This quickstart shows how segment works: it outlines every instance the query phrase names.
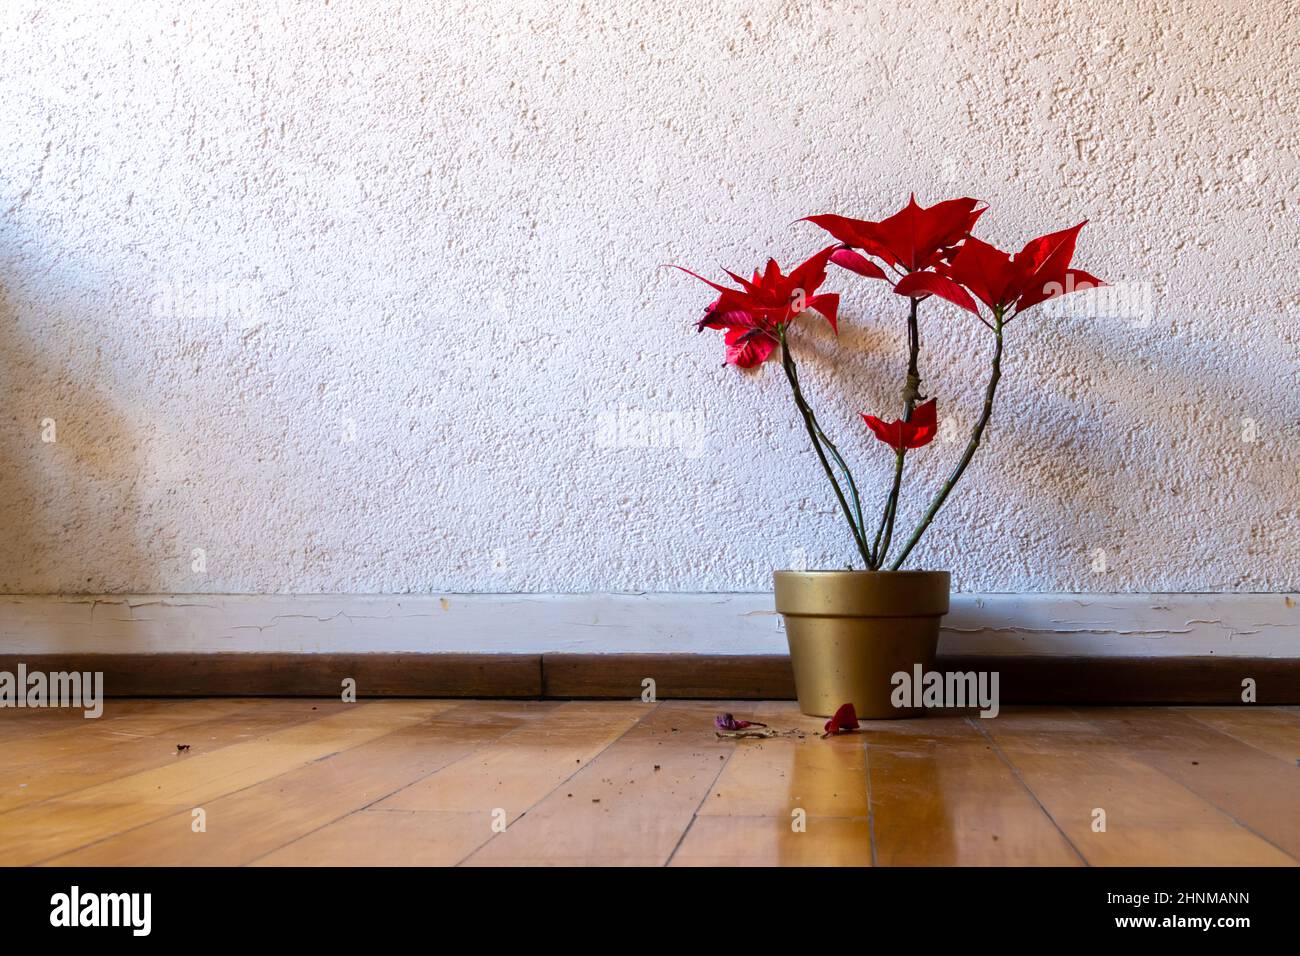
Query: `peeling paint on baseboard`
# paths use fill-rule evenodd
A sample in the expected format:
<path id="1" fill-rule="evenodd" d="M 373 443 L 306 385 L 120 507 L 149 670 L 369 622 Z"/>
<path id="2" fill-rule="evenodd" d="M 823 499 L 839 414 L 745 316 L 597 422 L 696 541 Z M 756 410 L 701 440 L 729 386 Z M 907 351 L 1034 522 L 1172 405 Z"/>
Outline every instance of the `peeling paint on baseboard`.
<path id="1" fill-rule="evenodd" d="M 243 651 L 254 653 L 355 652 L 643 653 L 778 654 L 786 650 L 781 618 L 775 612 L 771 593 L 702 594 L 204 595 L 42 596 L 0 595 L 0 648 L 9 653 L 89 652 L 192 653 Z M 1231 656 L 1300 658 L 1300 610 L 1277 594 L 1170 595 L 956 594 L 941 629 L 941 651 L 948 654 L 1078 656 Z M 149 614 L 103 614 L 103 607 L 149 609 Z"/>

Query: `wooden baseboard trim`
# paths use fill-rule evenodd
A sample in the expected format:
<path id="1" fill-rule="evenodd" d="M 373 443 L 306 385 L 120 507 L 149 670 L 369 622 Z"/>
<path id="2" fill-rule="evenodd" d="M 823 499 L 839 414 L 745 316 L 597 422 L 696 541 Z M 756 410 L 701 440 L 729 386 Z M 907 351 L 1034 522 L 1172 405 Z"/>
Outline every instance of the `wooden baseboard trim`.
<path id="1" fill-rule="evenodd" d="M 794 684 L 788 656 L 778 655 L 608 654 L 328 654 L 53 654 L 0 656 L 0 671 L 16 673 L 22 663 L 28 672 L 103 671 L 107 697 L 291 696 L 338 697 L 345 679 L 355 679 L 358 697 L 637 698 L 650 679 L 658 699 L 794 699 Z M 998 671 L 1001 703 L 1154 704 L 1241 704 L 1244 680 L 1254 680 L 1257 703 L 1300 704 L 1300 660 L 1271 658 L 1083 658 L 988 656 L 939 658 L 937 669 L 945 671 Z"/>
<path id="2" fill-rule="evenodd" d="M 990 658 L 951 657 L 939 659 L 938 669 L 950 671 L 996 670 L 1000 676 L 1001 701 L 1011 704 L 1083 704 L 1087 705 L 1196 704 L 1241 704 L 1247 678 L 1254 682 L 1255 702 L 1279 705 L 1300 703 L 1300 660 L 1277 658 L 1062 658 L 1016 657 Z"/>
<path id="3" fill-rule="evenodd" d="M 635 698 L 641 696 L 647 680 L 654 680 L 654 695 L 660 699 L 686 698 L 705 699 L 795 699 L 793 672 L 787 655 L 608 654 L 548 654 L 543 656 L 543 689 L 547 696 L 565 698 Z"/>
<path id="4" fill-rule="evenodd" d="M 935 669 L 946 672 L 995 671 L 999 674 L 999 697 L 1005 704 L 1109 704 L 1242 703 L 1243 680 L 1253 679 L 1258 703 L 1300 704 L 1300 660 L 1267 658 L 1075 658 L 1015 656 L 957 657 L 939 657 Z M 544 691 L 552 697 L 633 697 L 640 694 L 643 680 L 652 678 L 659 698 L 794 699 L 794 680 L 787 656 L 715 657 L 688 655 L 569 655 L 545 655 L 543 663 Z"/>
<path id="5" fill-rule="evenodd" d="M 0 671 L 15 673 L 20 662 L 29 672 L 104 672 L 104 693 L 110 697 L 295 696 L 336 697 L 342 693 L 342 681 L 355 679 L 358 697 L 446 697 L 535 698 L 542 695 L 541 657 L 534 654 L 259 654 L 235 653 L 227 654 L 94 654 L 0 655 Z"/>

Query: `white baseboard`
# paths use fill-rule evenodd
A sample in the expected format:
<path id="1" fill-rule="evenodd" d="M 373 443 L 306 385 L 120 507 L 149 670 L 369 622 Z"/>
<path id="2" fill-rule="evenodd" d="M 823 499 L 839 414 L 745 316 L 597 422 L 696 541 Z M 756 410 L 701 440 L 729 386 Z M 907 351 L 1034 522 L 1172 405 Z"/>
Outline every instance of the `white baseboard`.
<path id="1" fill-rule="evenodd" d="M 355 653 L 359 652 L 780 654 L 786 651 L 784 633 L 770 593 L 701 594 L 194 595 L 0 595 L 0 653 Z M 1300 601 L 1295 594 L 955 594 L 941 637 L 941 654 L 1115 657 L 1192 657 L 1217 656 L 1300 658 Z"/>

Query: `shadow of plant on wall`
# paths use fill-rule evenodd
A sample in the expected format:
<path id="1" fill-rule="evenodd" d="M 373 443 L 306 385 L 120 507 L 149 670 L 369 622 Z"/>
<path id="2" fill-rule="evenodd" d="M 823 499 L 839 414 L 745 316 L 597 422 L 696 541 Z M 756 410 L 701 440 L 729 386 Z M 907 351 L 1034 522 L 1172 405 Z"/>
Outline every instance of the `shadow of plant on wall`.
<path id="1" fill-rule="evenodd" d="M 1260 571 L 1300 544 L 1285 539 L 1299 508 L 1288 494 L 1297 470 L 1296 423 L 1288 418 L 1288 382 L 1254 382 L 1252 353 L 1273 348 L 1278 364 L 1287 361 L 1282 340 L 1208 350 L 1198 337 L 1155 324 L 1153 284 L 1129 277 L 1111 289 L 1068 267 L 1063 274 L 1034 285 L 1006 316 L 1000 393 L 970 470 L 985 489 L 996 489 L 997 509 L 976 497 L 953 493 L 914 550 L 914 567 L 976 549 L 990 578 L 1018 591 L 1047 576 L 1049 590 L 1179 590 L 1192 570 L 1195 588 L 1209 590 L 1289 589 L 1296 583 Z M 797 312 L 780 300 L 780 272 L 738 280 L 740 289 L 710 282 L 719 296 L 700 325 L 726 331 L 727 362 L 757 373 L 780 353 L 788 326 L 805 398 L 849 465 L 860 470 L 863 510 L 876 509 L 884 455 L 849 410 L 890 406 L 907 369 L 897 350 L 910 339 L 901 318 L 876 304 L 893 297 L 878 290 L 866 310 L 849 306 L 884 283 L 825 282 L 822 271 L 800 268 L 818 281 Z M 974 290 L 1003 267 L 998 251 L 979 243 L 977 268 L 953 268 L 959 257 L 937 249 L 938 261 L 889 279 L 898 294 L 925 293 L 918 337 L 924 344 L 922 395 L 941 397 L 934 452 L 908 457 L 906 483 L 920 499 L 897 499 L 896 525 L 922 526 L 980 411 L 986 385 L 966 372 L 972 356 L 987 367 L 992 340 L 964 291 L 944 283 L 955 276 Z M 842 237 L 875 256 L 883 224 L 826 218 Z M 852 250 L 849 242 L 817 254 L 868 279 L 881 278 L 873 262 L 834 258 Z M 1032 261 L 1035 248 L 1060 233 L 1036 239 L 1011 261 L 1007 280 L 1017 282 L 1016 261 Z M 1222 513 L 1192 492 L 1210 484 L 1219 502 L 1236 502 Z M 852 495 L 839 502 L 827 494 L 818 513 L 844 513 Z M 806 453 L 789 470 L 819 468 Z M 1014 313 L 1046 300 L 1051 304 L 1021 318 Z M 832 483 L 846 474 L 830 454 Z M 748 352 L 756 338 L 770 336 L 771 346 Z M 1193 513 L 1182 506 L 1186 500 L 1201 502 Z"/>
<path id="2" fill-rule="evenodd" d="M 1256 553 L 1300 568 L 1300 545 L 1293 533 L 1300 511 L 1291 491 L 1300 468 L 1300 424 L 1288 418 L 1288 382 L 1252 379 L 1251 357 L 1244 348 L 1209 364 L 1193 339 L 1178 347 L 1161 327 L 1133 329 L 1112 318 L 1042 316 L 1024 326 L 1005 352 L 1007 408 L 994 415 L 981 456 L 970 467 L 978 483 L 999 487 L 1004 510 L 983 514 L 974 498 L 955 493 L 915 553 L 921 561 L 962 548 L 976 534 L 985 567 L 998 577 L 1019 582 L 1042 576 L 1044 555 L 1068 555 L 1069 565 L 1051 569 L 1055 590 L 1156 591 L 1187 589 L 1183 574 L 1194 571 L 1194 590 L 1295 590 L 1297 581 L 1253 573 L 1239 558 Z M 871 485 L 879 482 L 886 463 L 843 407 L 885 400 L 898 373 L 896 347 L 901 331 L 887 316 L 842 312 L 838 342 L 827 330 L 800 339 L 801 363 L 813 402 L 827 409 L 827 428 L 845 436 L 838 445 Z M 973 350 L 966 320 L 952 308 L 931 311 L 921 333 L 934 356 L 928 377 L 933 392 L 949 397 L 949 414 L 941 417 L 935 455 L 916 462 L 911 481 L 929 490 L 940 482 L 968 426 L 982 384 L 962 375 L 959 358 Z M 1165 563 L 1135 572 L 1129 563 L 1132 552 L 1163 554 Z M 1189 507 L 1208 483 L 1226 508 Z M 915 502 L 899 514 L 909 524 L 918 519 L 922 503 Z M 808 451 L 789 467 L 792 473 L 814 464 Z M 1108 371 L 1101 380 L 1080 372 L 1100 365 Z M 1012 416 L 1012 407 L 1031 405 L 1036 414 Z"/>
<path id="3" fill-rule="evenodd" d="M 98 592 L 123 592 L 133 582 L 157 579 L 156 564 L 142 549 L 142 517 L 136 489 L 142 466 L 133 420 L 108 397 L 108 391 L 87 381 L 88 373 L 100 369 L 97 360 L 77 353 L 78 345 L 59 330 L 43 328 L 39 347 L 23 331 L 27 312 L 13 290 L 0 283 L 0 380 L 5 383 L 5 413 L 0 419 L 0 494 L 9 514 L 0 555 L 0 593 Z M 48 305 L 33 311 L 41 322 L 49 322 Z M 99 560 L 104 553 L 112 556 L 110 563 Z"/>

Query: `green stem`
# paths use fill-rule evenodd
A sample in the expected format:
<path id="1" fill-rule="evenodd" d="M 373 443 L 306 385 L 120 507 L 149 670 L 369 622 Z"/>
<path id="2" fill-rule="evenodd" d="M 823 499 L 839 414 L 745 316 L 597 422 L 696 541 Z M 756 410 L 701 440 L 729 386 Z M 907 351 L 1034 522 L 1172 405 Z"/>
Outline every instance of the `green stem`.
<path id="1" fill-rule="evenodd" d="M 875 536 L 872 548 L 873 559 L 872 570 L 878 569 L 883 560 L 884 554 L 880 551 L 880 547 L 886 527 L 896 506 L 898 490 L 901 485 L 901 473 L 902 461 L 896 458 L 895 476 L 888 493 Z"/>
<path id="2" fill-rule="evenodd" d="M 947 480 L 931 502 L 922 519 L 906 543 L 901 553 L 891 566 L 890 570 L 898 570 L 927 529 L 966 469 L 980 444 L 985 429 L 991 417 L 996 391 L 1001 375 L 1001 359 L 1003 352 L 1003 318 L 1001 310 L 995 310 L 994 315 L 995 348 L 981 416 L 974 428 L 964 452 Z"/>
<path id="3" fill-rule="evenodd" d="M 855 527 L 857 537 L 865 542 L 865 526 L 859 492 L 854 478 L 845 460 L 837 448 L 818 423 L 810 406 L 805 402 L 808 414 L 819 440 L 835 461 L 848 487 L 856 520 L 851 522 Z M 792 355 L 791 355 L 789 374 L 793 376 L 794 384 L 798 390 L 798 372 Z M 799 395 L 802 399 L 802 393 L 800 388 Z"/>
<path id="4" fill-rule="evenodd" d="M 782 365 L 792 389 L 793 396 L 801 414 L 808 434 L 820 462 L 835 492 L 836 497 L 852 532 L 855 544 L 864 560 L 869 566 L 871 558 L 859 523 L 855 522 L 854 514 L 832 469 L 822 443 L 826 440 L 826 446 L 830 448 L 843 472 L 856 500 L 856 486 L 843 459 L 821 430 L 810 407 L 803 395 L 799 382 L 795 363 L 783 327 L 778 334 L 782 350 Z"/>
<path id="5" fill-rule="evenodd" d="M 872 550 L 872 569 L 878 569 L 886 559 L 891 539 L 900 491 L 906 449 L 898 450 L 894 476 L 878 528 Z M 904 403 L 903 420 L 910 421 L 917 401 L 920 397 L 919 354 L 919 331 L 918 320 L 919 300 L 911 298 L 908 319 L 908 365 L 905 385 L 902 395 Z"/>
<path id="6" fill-rule="evenodd" d="M 909 359 L 906 384 L 903 392 L 904 406 L 904 420 L 909 422 L 916 403 L 919 399 L 920 378 L 918 365 L 919 353 L 919 329 L 918 320 L 919 300 L 912 298 L 910 304 L 908 328 Z"/>
<path id="7" fill-rule="evenodd" d="M 899 450 L 896 454 L 896 465 L 892 488 L 886 510 L 886 523 L 884 527 L 883 542 L 878 542 L 878 549 L 876 553 L 878 562 L 877 568 L 883 563 L 888 553 L 892 539 L 904 467 L 905 450 Z"/>

